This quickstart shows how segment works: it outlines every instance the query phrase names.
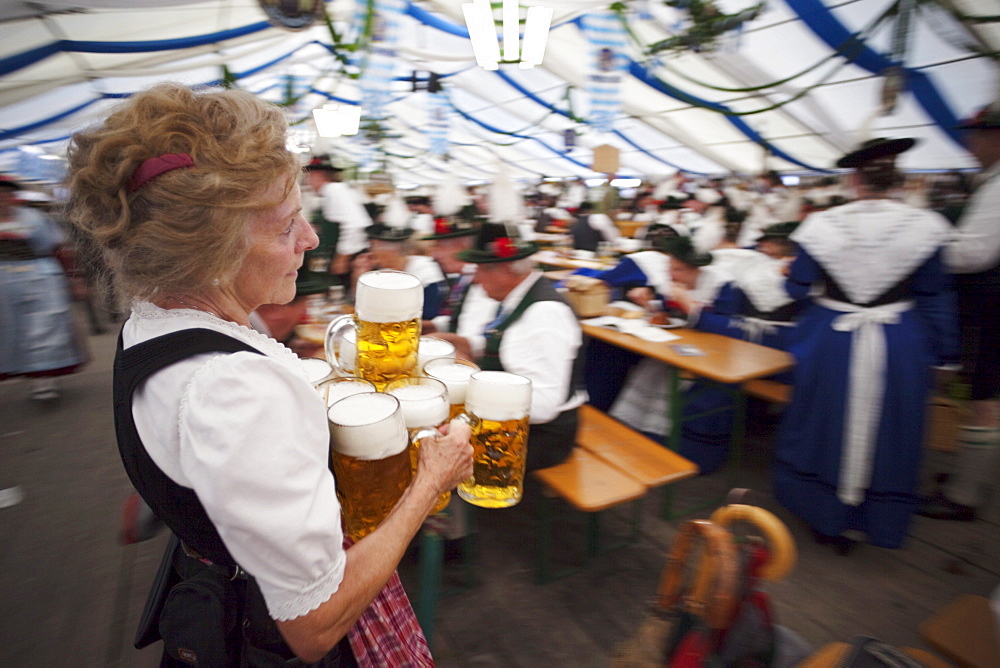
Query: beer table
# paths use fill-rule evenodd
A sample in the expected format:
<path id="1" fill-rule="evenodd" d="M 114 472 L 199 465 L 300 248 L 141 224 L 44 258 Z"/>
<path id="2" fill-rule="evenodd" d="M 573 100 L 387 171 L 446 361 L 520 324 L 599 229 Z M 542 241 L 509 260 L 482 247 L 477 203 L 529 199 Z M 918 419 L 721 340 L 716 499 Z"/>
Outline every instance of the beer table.
<path id="1" fill-rule="evenodd" d="M 747 381 L 770 376 L 790 369 L 794 364 L 794 358 L 786 352 L 734 338 L 687 328 L 668 330 L 680 338 L 665 342 L 651 342 L 610 328 L 580 323 L 584 334 L 664 363 L 670 371 L 668 383 L 670 394 L 669 412 L 671 423 L 668 446 L 676 452 L 680 447 L 683 399 L 680 389 L 679 374 L 683 372 L 731 388 L 735 400 L 733 429 L 730 442 L 730 469 L 738 468 L 741 463 L 745 426 L 746 395 L 741 386 Z M 695 356 L 682 354 L 672 347 L 678 344 L 697 346 L 705 354 Z M 668 487 L 664 507 L 664 514 L 669 515 L 670 496 Z M 699 509 L 687 509 L 685 514 Z"/>
<path id="2" fill-rule="evenodd" d="M 582 268 L 593 269 L 606 269 L 611 267 L 598 260 L 593 260 L 577 259 L 563 256 L 550 251 L 541 251 L 530 257 L 536 262 L 541 265 L 551 266 L 566 269 L 578 269 Z"/>

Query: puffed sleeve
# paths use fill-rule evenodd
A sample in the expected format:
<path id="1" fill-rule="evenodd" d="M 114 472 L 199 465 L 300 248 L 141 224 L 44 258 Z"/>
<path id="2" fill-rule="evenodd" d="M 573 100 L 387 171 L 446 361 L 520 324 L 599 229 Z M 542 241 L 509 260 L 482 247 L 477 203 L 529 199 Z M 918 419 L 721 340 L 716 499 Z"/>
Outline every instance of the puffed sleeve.
<path id="1" fill-rule="evenodd" d="M 186 389 L 179 414 L 180 465 L 234 559 L 257 580 L 272 617 L 279 620 L 293 619 L 314 609 L 334 593 L 342 582 L 346 560 L 334 481 L 327 464 L 329 434 L 322 400 L 309 383 L 276 361 L 251 353 L 237 353 L 210 360 L 196 373 Z"/>

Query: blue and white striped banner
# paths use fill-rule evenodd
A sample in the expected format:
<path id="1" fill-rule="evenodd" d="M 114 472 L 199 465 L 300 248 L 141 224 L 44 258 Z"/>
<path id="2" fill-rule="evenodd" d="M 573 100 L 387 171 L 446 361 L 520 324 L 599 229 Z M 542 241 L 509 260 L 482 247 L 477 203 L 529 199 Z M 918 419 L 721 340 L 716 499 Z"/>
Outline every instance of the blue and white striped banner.
<path id="1" fill-rule="evenodd" d="M 361 56 L 364 69 L 359 84 L 365 116 L 371 119 L 383 119 L 386 105 L 390 102 L 397 60 L 396 48 L 402 23 L 402 16 L 406 9 L 405 0 L 375 0 L 372 29 L 369 41 L 368 54 Z M 358 0 L 356 16 L 362 23 L 367 19 L 368 4 L 367 0 Z"/>
<path id="2" fill-rule="evenodd" d="M 621 84 L 628 60 L 625 54 L 626 42 L 626 33 L 620 19 L 616 13 L 608 11 L 586 14 L 583 18 L 582 25 L 590 46 L 590 65 L 587 82 L 587 89 L 590 106 L 587 121 L 600 132 L 611 132 L 621 106 Z"/>
<path id="3" fill-rule="evenodd" d="M 449 145 L 448 136 L 451 122 L 451 108 L 444 92 L 428 93 L 428 126 L 429 152 L 439 157 L 447 156 Z"/>

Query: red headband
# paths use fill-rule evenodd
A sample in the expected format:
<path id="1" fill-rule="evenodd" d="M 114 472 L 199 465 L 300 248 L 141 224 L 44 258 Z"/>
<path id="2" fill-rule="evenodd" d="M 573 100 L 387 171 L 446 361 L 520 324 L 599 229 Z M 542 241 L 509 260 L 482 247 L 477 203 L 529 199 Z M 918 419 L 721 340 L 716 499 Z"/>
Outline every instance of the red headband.
<path id="1" fill-rule="evenodd" d="M 128 192 L 134 192 L 138 190 L 151 180 L 167 172 L 180 168 L 193 167 L 195 163 L 189 154 L 165 154 L 160 156 L 147 159 L 140 164 L 133 173 L 127 187 Z"/>

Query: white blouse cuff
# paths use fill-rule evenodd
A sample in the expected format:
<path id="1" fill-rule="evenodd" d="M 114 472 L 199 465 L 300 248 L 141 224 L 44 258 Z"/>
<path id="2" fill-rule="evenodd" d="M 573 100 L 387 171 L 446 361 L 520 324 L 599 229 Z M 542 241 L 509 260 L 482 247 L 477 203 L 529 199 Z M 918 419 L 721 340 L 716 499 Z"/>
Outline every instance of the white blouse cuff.
<path id="1" fill-rule="evenodd" d="M 279 621 L 286 621 L 300 617 L 314 610 L 329 599 L 338 590 L 343 578 L 346 559 L 346 555 L 342 555 L 337 565 L 306 590 L 294 594 L 285 590 L 279 590 L 267 588 L 264 583 L 258 582 L 268 608 L 268 612 L 272 619 Z"/>

